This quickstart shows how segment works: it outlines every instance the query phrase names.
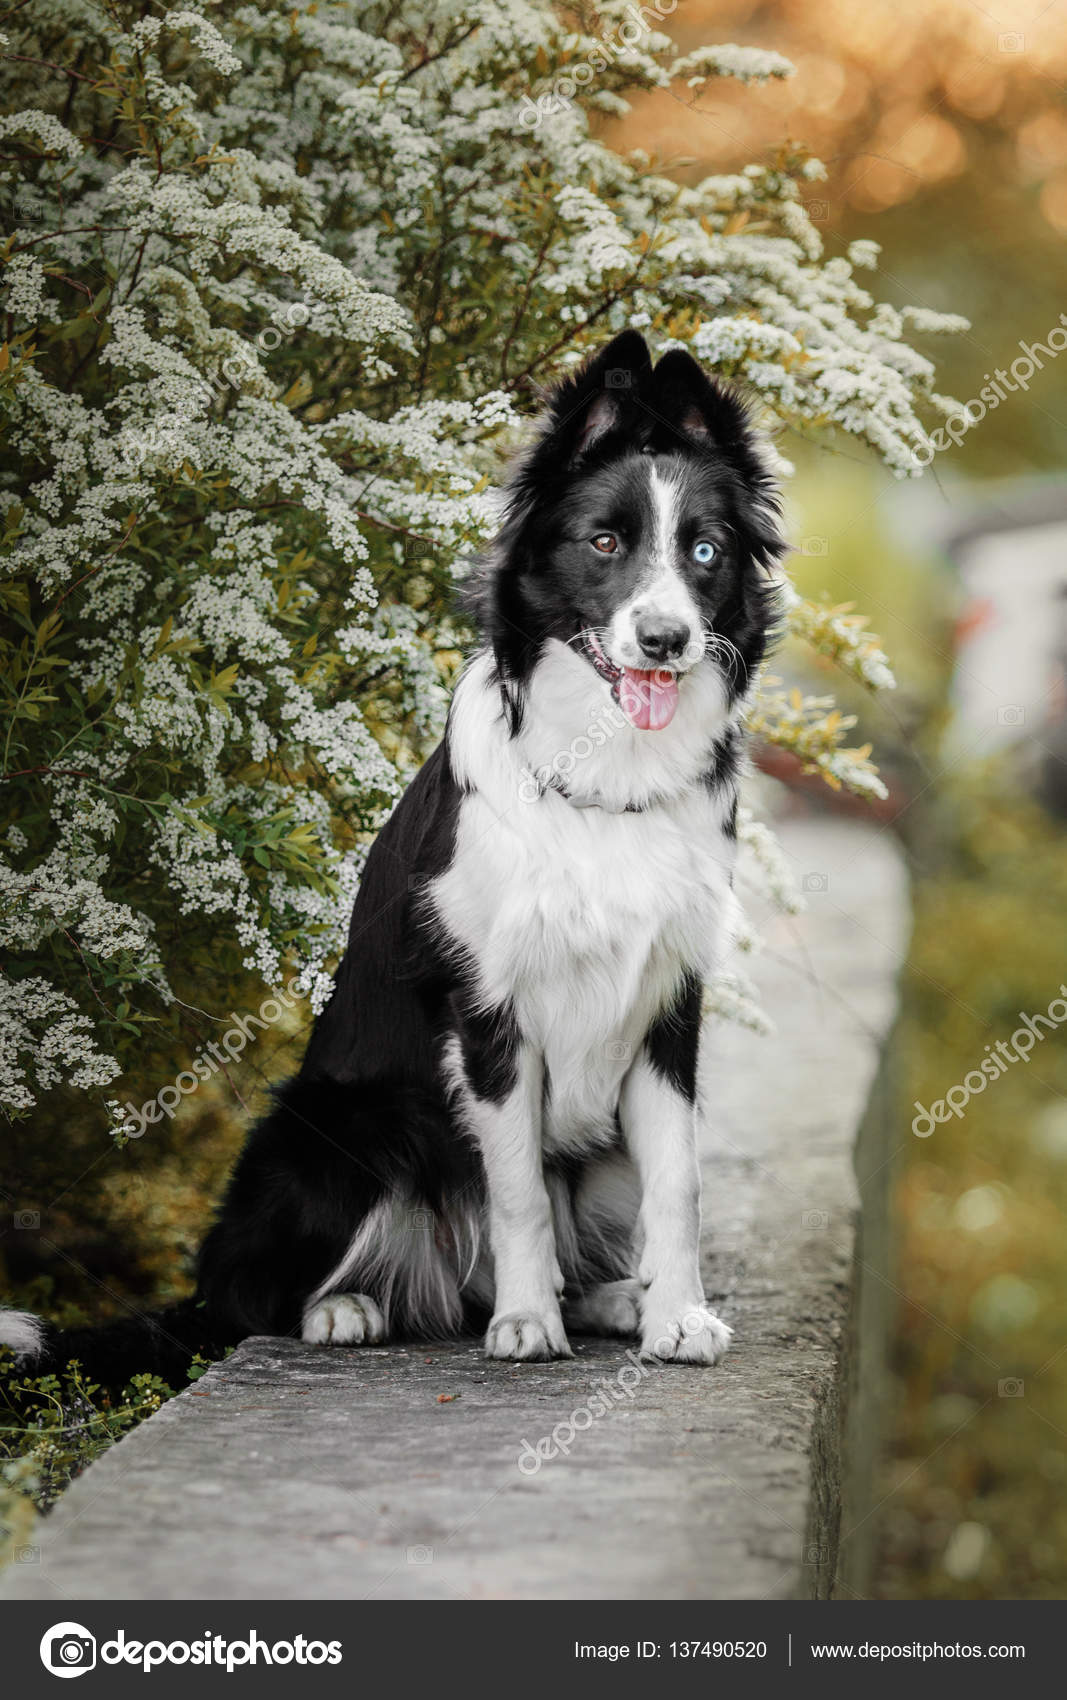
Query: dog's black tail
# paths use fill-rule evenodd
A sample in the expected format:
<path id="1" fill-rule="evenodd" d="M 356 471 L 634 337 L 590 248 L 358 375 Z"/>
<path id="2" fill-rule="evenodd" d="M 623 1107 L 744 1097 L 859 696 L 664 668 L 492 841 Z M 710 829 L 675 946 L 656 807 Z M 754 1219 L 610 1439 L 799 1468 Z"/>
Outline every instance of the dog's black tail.
<path id="1" fill-rule="evenodd" d="M 134 1375 L 144 1372 L 156 1374 L 177 1391 L 184 1387 L 194 1358 L 219 1359 L 228 1347 L 237 1344 L 242 1334 L 212 1318 L 204 1302 L 191 1298 L 154 1312 L 136 1313 L 92 1328 L 60 1329 L 25 1312 L 0 1309 L 0 1345 L 13 1351 L 18 1374 L 35 1377 L 60 1372 L 76 1358 L 89 1380 L 110 1388 L 120 1388 Z"/>

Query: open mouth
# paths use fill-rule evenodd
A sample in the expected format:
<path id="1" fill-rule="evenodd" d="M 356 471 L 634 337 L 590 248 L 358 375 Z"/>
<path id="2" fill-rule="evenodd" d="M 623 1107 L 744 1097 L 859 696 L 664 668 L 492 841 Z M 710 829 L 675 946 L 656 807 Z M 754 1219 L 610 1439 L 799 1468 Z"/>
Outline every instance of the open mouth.
<path id="1" fill-rule="evenodd" d="M 592 631 L 585 627 L 582 632 L 582 640 L 586 657 L 599 675 L 610 685 L 612 695 L 626 717 L 635 728 L 642 730 L 661 730 L 671 722 L 677 709 L 679 696 L 679 679 L 676 673 L 665 667 L 649 670 L 620 667 L 611 661 Z"/>

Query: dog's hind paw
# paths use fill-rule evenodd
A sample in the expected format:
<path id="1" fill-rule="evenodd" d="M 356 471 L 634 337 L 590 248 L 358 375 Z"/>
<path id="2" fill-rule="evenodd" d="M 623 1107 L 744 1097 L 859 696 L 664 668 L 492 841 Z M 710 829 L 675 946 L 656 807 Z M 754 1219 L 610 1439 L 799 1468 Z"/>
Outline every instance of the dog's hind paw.
<path id="1" fill-rule="evenodd" d="M 605 1335 L 631 1337 L 639 1332 L 640 1323 L 639 1308 L 640 1284 L 634 1278 L 596 1285 L 580 1298 L 566 1306 L 567 1321 L 572 1330 L 593 1335 Z"/>
<path id="2" fill-rule="evenodd" d="M 529 1312 L 512 1312 L 495 1316 L 490 1323 L 485 1342 L 485 1354 L 491 1358 L 524 1361 L 540 1361 L 573 1356 L 558 1310 L 555 1315 Z"/>
<path id="3" fill-rule="evenodd" d="M 365 1295 L 341 1293 L 327 1296 L 308 1308 L 303 1321 L 302 1338 L 307 1343 L 349 1346 L 378 1343 L 384 1339 L 386 1331 L 385 1321 L 381 1310 L 374 1300 Z"/>
<path id="4" fill-rule="evenodd" d="M 679 1313 L 660 1315 L 646 1313 L 643 1323 L 640 1356 L 645 1359 L 713 1366 L 726 1355 L 734 1331 L 701 1302 Z"/>

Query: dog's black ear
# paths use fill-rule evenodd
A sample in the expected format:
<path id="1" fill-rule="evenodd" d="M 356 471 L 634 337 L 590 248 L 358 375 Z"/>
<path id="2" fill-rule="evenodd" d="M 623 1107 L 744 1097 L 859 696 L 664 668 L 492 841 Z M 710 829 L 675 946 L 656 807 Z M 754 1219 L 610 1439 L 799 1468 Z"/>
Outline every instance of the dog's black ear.
<path id="1" fill-rule="evenodd" d="M 651 361 L 646 342 L 636 331 L 628 330 L 615 337 L 572 377 L 563 381 L 552 395 L 547 426 L 538 451 L 538 459 L 552 457 L 567 468 L 576 466 L 615 433 L 634 428 L 639 416 L 638 397 L 651 372 Z"/>
<path id="2" fill-rule="evenodd" d="M 683 349 L 672 349 L 657 363 L 648 388 L 647 402 L 655 421 L 654 446 L 666 450 L 686 445 L 716 450 L 728 456 L 751 443 L 751 428 L 743 402 L 732 389 L 709 378 L 691 355 Z"/>
<path id="3" fill-rule="evenodd" d="M 687 350 L 674 348 L 666 353 L 657 364 L 644 392 L 645 407 L 653 422 L 648 446 L 656 453 L 702 452 L 731 474 L 746 498 L 736 511 L 735 532 L 753 559 L 769 567 L 779 560 L 786 546 L 780 530 L 780 501 L 777 484 L 742 396 L 732 385 L 709 377 Z"/>

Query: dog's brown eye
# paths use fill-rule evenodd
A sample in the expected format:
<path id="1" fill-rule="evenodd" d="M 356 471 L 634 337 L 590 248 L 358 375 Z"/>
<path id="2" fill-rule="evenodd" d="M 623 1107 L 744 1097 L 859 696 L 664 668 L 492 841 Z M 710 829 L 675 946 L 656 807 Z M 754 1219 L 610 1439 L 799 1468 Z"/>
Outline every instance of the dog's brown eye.
<path id="1" fill-rule="evenodd" d="M 593 547 L 602 553 L 609 554 L 616 552 L 618 546 L 617 539 L 613 534 L 603 532 L 592 539 Z"/>

